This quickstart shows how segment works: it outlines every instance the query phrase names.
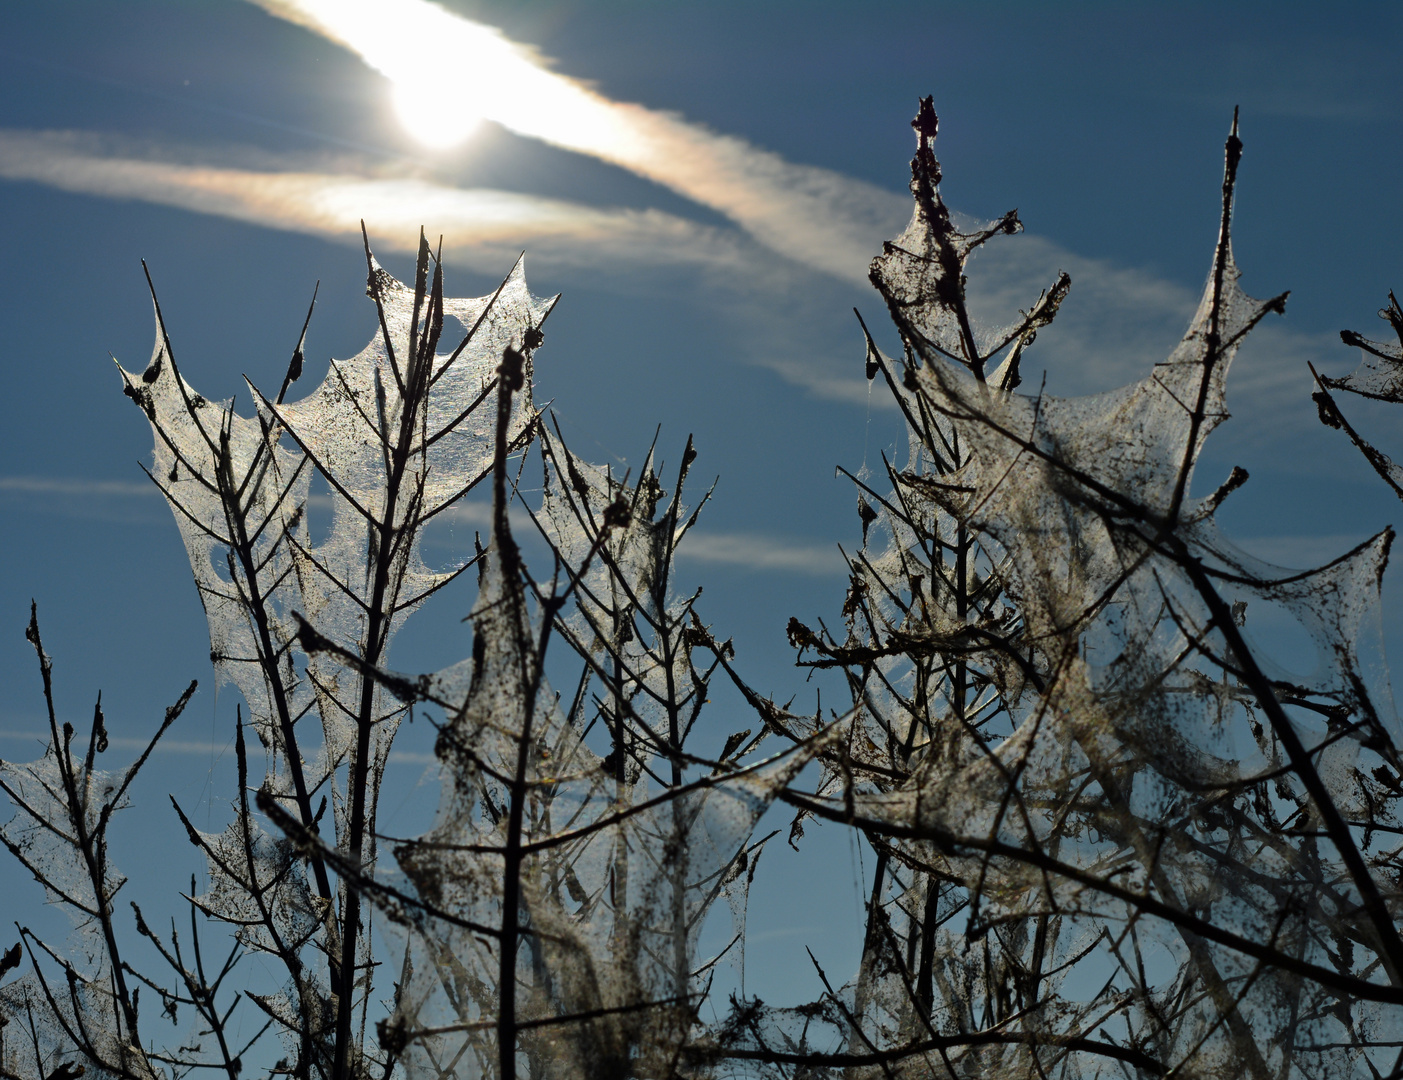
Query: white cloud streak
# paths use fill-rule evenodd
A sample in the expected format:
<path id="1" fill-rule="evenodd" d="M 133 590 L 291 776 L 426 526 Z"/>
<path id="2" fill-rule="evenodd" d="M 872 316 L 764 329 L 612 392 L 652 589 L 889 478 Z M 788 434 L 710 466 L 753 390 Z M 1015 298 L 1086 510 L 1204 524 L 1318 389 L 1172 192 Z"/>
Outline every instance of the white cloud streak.
<path id="1" fill-rule="evenodd" d="M 690 531 L 678 549 L 678 558 L 734 566 L 757 571 L 776 571 L 825 576 L 844 573 L 844 564 L 836 546 L 824 546 L 754 534 L 700 531 Z M 0 476 L 0 492 L 61 496 L 112 496 L 142 499 L 160 495 L 153 484 L 52 477 Z M 484 529 L 491 526 L 491 507 L 484 502 L 464 501 L 435 517 L 438 523 Z M 513 509 L 510 524 L 522 535 L 536 536 L 536 527 L 525 510 Z M 330 510 L 330 496 L 312 495 L 309 500 L 318 510 Z"/>
<path id="2" fill-rule="evenodd" d="M 841 575 L 846 572 L 846 566 L 836 545 L 827 546 L 792 542 L 753 534 L 692 531 L 686 536 L 676 550 L 678 559 L 744 567 L 756 571 L 777 571 L 819 576 Z"/>
<path id="3" fill-rule="evenodd" d="M 614 264 L 675 264 L 731 271 L 745 262 L 739 236 L 652 209 L 607 209 L 501 190 L 455 188 L 410 178 L 372 178 L 311 172 L 275 172 L 205 166 L 104 155 L 83 133 L 0 130 L 0 178 L 37 182 L 69 192 L 141 201 L 359 244 L 362 218 L 378 249 L 413 254 L 421 224 L 430 223 L 454 252 L 456 261 L 487 272 L 499 272 L 529 245 L 535 261 L 580 267 Z"/>
<path id="4" fill-rule="evenodd" d="M 738 232 L 704 225 L 656 210 L 604 209 L 506 191 L 458 189 L 410 178 L 375 178 L 310 171 L 255 171 L 111 154 L 103 140 L 89 133 L 0 130 L 0 178 L 36 182 L 74 193 L 143 201 L 358 245 L 360 218 L 365 217 L 376 248 L 410 255 L 421 223 L 442 234 L 454 263 L 496 274 L 527 246 L 533 266 L 623 272 L 668 266 L 700 272 L 722 287 L 710 299 L 747 329 L 742 357 L 821 397 L 884 409 L 890 404 L 883 387 L 872 393 L 860 377 L 860 341 L 854 328 L 850 339 L 833 340 L 827 314 L 846 307 L 845 286 L 803 274 L 797 266 L 766 256 Z M 1048 393 L 1067 396 L 1109 389 L 1137 379 L 1176 345 L 1197 303 L 1196 291 L 1145 272 L 1076 254 L 1045 238 L 1025 234 L 990 244 L 971 261 L 970 300 L 976 319 L 991 326 L 1028 307 L 1063 268 L 1072 276 L 1072 290 L 1055 323 L 1041 334 L 1023 363 L 1030 390 L 1045 367 Z M 1330 365 L 1340 351 L 1332 335 L 1305 335 L 1271 320 L 1250 336 L 1232 378 L 1232 394 L 1242 420 L 1226 428 L 1223 436 L 1236 442 L 1275 441 L 1312 426 L 1306 359 Z M 19 491 L 18 484 L 39 482 L 12 477 L 0 483 L 0 490 Z M 775 319 L 776 309 L 789 311 L 789 319 Z"/>
<path id="5" fill-rule="evenodd" d="M 409 254 L 421 223 L 443 233 L 455 263 L 496 273 L 526 246 L 535 265 L 620 270 L 672 265 L 708 271 L 728 288 L 710 299 L 748 330 L 744 358 L 821 397 L 887 408 L 886 392 L 870 393 L 857 374 L 860 341 L 835 342 L 828 309 L 852 302 L 835 293 L 864 278 L 869 258 L 904 223 L 909 199 L 829 171 L 803 166 L 667 113 L 611 100 L 579 81 L 551 71 L 533 50 L 425 0 L 250 0 L 272 13 L 342 44 L 393 81 L 408 110 L 433 100 L 493 119 L 519 134 L 613 163 L 725 214 L 758 243 L 787 258 L 774 260 L 739 231 L 715 228 L 656 210 L 607 209 L 505 191 L 457 189 L 415 178 L 370 177 L 323 171 L 223 168 L 112 152 L 92 135 L 0 131 L 0 178 L 33 181 L 84 194 L 134 199 L 355 243 L 363 216 L 379 249 Z M 1048 393 L 1085 394 L 1132 382 L 1173 349 L 1197 302 L 1197 292 L 1147 273 L 1080 256 L 1037 236 L 991 243 L 970 265 L 971 304 L 993 325 L 1028 307 L 1061 268 L 1074 279 L 1070 299 L 1024 361 L 1028 384 L 1046 367 Z M 1246 421 L 1226 429 L 1234 440 L 1277 439 L 1310 423 L 1305 359 L 1337 355 L 1333 342 L 1269 323 L 1250 338 L 1232 382 Z M 423 60 L 422 42 L 461 61 L 435 65 Z M 801 266 L 830 277 L 828 287 Z M 1205 266 L 1212 238 L 1205 233 Z"/>
<path id="6" fill-rule="evenodd" d="M 1045 238 L 1026 234 L 986 246 L 969 264 L 970 303 L 977 319 L 991 325 L 1030 305 L 1061 269 L 1069 273 L 1073 285 L 1052 326 L 1041 332 L 1022 362 L 1025 392 L 1036 393 L 1043 370 L 1047 371 L 1046 392 L 1058 396 L 1079 396 L 1114 389 L 1144 377 L 1152 365 L 1165 359 L 1184 334 L 1199 300 L 1199 291 L 1144 271 L 1077 254 Z M 1343 357 L 1337 335 L 1303 333 L 1279 317 L 1270 317 L 1256 328 L 1241 347 L 1229 377 L 1228 405 L 1235 418 L 1209 441 L 1211 453 L 1255 451 L 1296 441 L 1306 432 L 1318 435 L 1321 430 L 1310 395 L 1313 387 L 1306 361 L 1328 368 L 1353 365 L 1352 358 Z M 1264 269 L 1249 267 L 1247 286 L 1267 296 L 1281 287 Z M 1204 268 L 1206 279 L 1212 247 L 1212 234 L 1205 229 Z"/>
<path id="7" fill-rule="evenodd" d="M 162 738 L 156 745 L 152 753 L 172 755 L 194 755 L 220 757 L 234 750 L 232 741 L 208 742 Z M 40 755 L 51 740 L 49 731 L 34 729 L 30 730 L 0 730 L 0 739 L 32 742 Z M 391 764 L 437 765 L 438 760 L 433 754 L 404 751 L 392 751 L 388 759 Z M 144 751 L 150 744 L 151 740 L 131 737 L 108 736 L 109 749 Z M 84 752 L 89 740 L 87 736 L 75 735 L 72 744 L 75 752 Z"/>
<path id="8" fill-rule="evenodd" d="M 232 743 L 218 743 L 187 740 L 163 739 L 156 744 L 156 752 L 171 754 L 219 755 L 232 749 Z M 50 743 L 49 731 L 35 730 L 0 730 L 0 739 L 32 742 L 39 753 Z M 144 751 L 150 743 L 149 739 L 109 736 L 108 748 Z M 75 753 L 84 751 L 89 740 L 87 736 L 75 735 L 72 742 Z"/>
<path id="9" fill-rule="evenodd" d="M 82 520 L 134 524 L 148 524 L 161 520 L 164 510 L 159 491 L 148 480 L 125 481 L 82 478 L 24 475 L 0 475 L 0 506 L 13 517 L 25 518 L 39 511 Z"/>
<path id="10" fill-rule="evenodd" d="M 829 576 L 845 573 L 845 565 L 836 545 L 821 545 L 748 533 L 720 532 L 690 530 L 677 548 L 677 559 L 728 565 L 755 571 L 773 571 L 818 576 Z M 491 525 L 491 508 L 487 503 L 464 501 L 440 515 L 445 522 L 472 527 L 485 528 Z M 510 523 L 521 534 L 536 535 L 536 529 L 525 510 L 513 510 Z"/>
<path id="11" fill-rule="evenodd" d="M 160 495 L 154 484 L 117 481 L 102 481 L 68 478 L 25 476 L 0 476 L 0 492 L 69 496 L 88 496 L 150 497 Z"/>
<path id="12" fill-rule="evenodd" d="M 1230 538 L 1238 547 L 1267 562 L 1283 568 L 1312 568 L 1321 566 L 1343 555 L 1368 538 L 1366 534 L 1340 534 L 1264 536 Z"/>
<path id="13" fill-rule="evenodd" d="M 726 216 L 767 247 L 806 266 L 852 282 L 864 283 L 873 251 L 902 226 L 911 211 L 907 197 L 829 170 L 796 164 L 736 137 L 719 134 L 677 115 L 607 98 L 581 81 L 550 71 L 534 50 L 509 40 L 498 30 L 451 13 L 428 0 L 250 0 L 272 14 L 309 29 L 349 49 L 393 82 L 401 112 L 427 108 L 450 123 L 453 111 L 494 120 L 515 133 L 603 160 L 653 181 Z M 422 45 L 433 41 L 436 55 L 454 58 L 450 64 L 426 60 Z"/>

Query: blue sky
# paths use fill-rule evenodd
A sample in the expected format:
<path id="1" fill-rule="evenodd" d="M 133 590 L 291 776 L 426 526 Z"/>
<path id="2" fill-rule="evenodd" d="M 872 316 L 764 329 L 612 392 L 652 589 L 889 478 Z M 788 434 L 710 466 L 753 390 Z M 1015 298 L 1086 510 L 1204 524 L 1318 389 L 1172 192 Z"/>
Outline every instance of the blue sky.
<path id="1" fill-rule="evenodd" d="M 27 758 L 43 719 L 38 677 L 21 632 L 36 598 L 63 708 L 81 719 L 100 687 L 117 741 L 140 738 L 192 676 L 210 685 L 204 624 L 173 522 L 135 463 L 149 455 L 149 428 L 121 394 L 109 351 L 131 370 L 146 363 L 153 330 L 140 259 L 148 261 L 186 378 L 214 398 L 280 379 L 317 280 L 322 288 L 308 338 L 308 384 L 369 340 L 375 323 L 350 225 L 363 215 L 385 264 L 403 275 L 419 224 L 444 234 L 449 289 L 459 296 L 488 292 L 524 247 L 533 291 L 562 294 L 537 361 L 539 398 L 552 399 L 576 451 L 595 460 L 638 464 L 657 424 L 667 459 L 695 432 L 701 473 L 722 478 L 684 565 L 684 578 L 707 586 L 703 608 L 760 687 L 785 697 L 804 689 L 782 637 L 787 617 L 833 617 L 843 599 L 838 544 L 859 536 L 852 492 L 833 469 L 877 465 L 899 436 L 894 414 L 863 381 L 854 304 L 888 345 L 880 302 L 864 283 L 866 258 L 901 227 L 916 98 L 935 96 L 947 203 L 978 218 L 1018 208 L 1028 230 L 973 262 L 970 288 L 991 322 L 1031 302 L 1060 267 L 1074 282 L 1063 312 L 1024 360 L 1053 393 L 1090 393 L 1132 380 L 1173 346 L 1196 302 L 1215 240 L 1223 139 L 1237 104 L 1246 148 L 1237 204 L 1236 257 L 1254 296 L 1293 290 L 1285 317 L 1262 329 L 1241 355 L 1228 388 L 1235 419 L 1213 436 L 1199 476 L 1208 487 L 1239 463 L 1253 475 L 1220 517 L 1250 551 L 1292 566 L 1336 555 L 1400 515 L 1358 456 L 1314 419 L 1306 361 L 1339 375 L 1356 362 L 1335 336 L 1345 326 L 1379 336 L 1374 315 L 1390 287 L 1402 286 L 1403 17 L 1394 6 L 1107 4 L 446 2 L 444 10 L 498 31 L 499 68 L 432 26 L 407 54 L 384 53 L 393 34 L 296 25 L 291 0 L 125 0 L 120 4 L 54 0 L 0 7 L 0 237 L 6 392 L 0 399 L 0 669 L 10 690 L 0 708 L 0 757 Z M 198 696 L 145 787 L 150 799 L 171 788 L 193 803 L 219 788 L 233 705 L 207 689 Z M 396 113 L 394 82 L 372 64 L 400 71 L 399 85 L 491 115 L 449 149 L 426 147 Z M 401 665 L 429 670 L 464 654 L 466 594 L 411 623 L 396 645 Z M 1396 422 L 1355 406 L 1385 450 Z M 441 536 L 445 562 L 464 537 Z"/>

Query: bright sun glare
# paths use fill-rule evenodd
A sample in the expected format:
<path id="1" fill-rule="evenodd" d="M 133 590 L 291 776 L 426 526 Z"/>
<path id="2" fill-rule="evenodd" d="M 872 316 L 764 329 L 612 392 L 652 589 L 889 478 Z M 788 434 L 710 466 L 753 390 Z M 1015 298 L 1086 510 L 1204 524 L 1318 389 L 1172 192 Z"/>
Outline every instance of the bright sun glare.
<path id="1" fill-rule="evenodd" d="M 493 117 L 502 99 L 510 96 L 511 89 L 543 74 L 526 53 L 495 29 L 465 20 L 426 0 L 274 0 L 274 8 L 311 23 L 360 54 L 390 81 L 392 102 L 399 121 L 410 135 L 434 149 L 447 149 L 462 142 L 477 129 L 484 117 Z"/>
<path id="2" fill-rule="evenodd" d="M 429 83 L 421 84 L 414 80 L 395 80 L 392 85 L 392 99 L 396 114 L 405 131 L 427 147 L 437 150 L 447 150 L 461 143 L 477 129 L 483 118 L 480 111 L 462 93 L 462 88 Z"/>
<path id="3" fill-rule="evenodd" d="M 491 119 L 520 134 L 595 153 L 618 153 L 636 157 L 638 136 L 616 106 L 574 81 L 548 70 L 530 50 L 509 40 L 497 29 L 462 18 L 427 0 L 256 0 L 269 9 L 310 26 L 361 55 L 368 64 L 389 78 L 394 109 L 406 132 L 429 147 L 442 150 L 458 145 L 475 131 L 483 119 Z"/>

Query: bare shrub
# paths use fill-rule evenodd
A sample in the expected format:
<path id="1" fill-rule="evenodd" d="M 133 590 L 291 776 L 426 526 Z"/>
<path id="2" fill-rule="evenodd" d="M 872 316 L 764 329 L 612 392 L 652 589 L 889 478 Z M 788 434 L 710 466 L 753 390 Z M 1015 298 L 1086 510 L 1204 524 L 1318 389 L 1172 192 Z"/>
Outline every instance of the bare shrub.
<path id="1" fill-rule="evenodd" d="M 700 511 L 681 502 L 694 448 L 669 473 L 651 448 L 636 478 L 577 458 L 530 398 L 534 356 L 552 303 L 529 293 L 519 264 L 487 298 L 445 299 L 439 258 L 422 239 L 412 288 L 365 259 L 381 333 L 299 403 L 284 401 L 304 364 L 301 341 L 275 399 L 251 387 L 254 415 L 203 398 L 181 378 L 162 324 L 146 371 L 121 376 L 156 436 L 152 477 L 173 507 L 208 617 L 216 677 L 239 688 L 237 799 L 225 830 L 207 835 L 174 807 L 206 865 L 185 943 L 132 919 L 169 968 L 159 979 L 126 963 L 105 834 L 146 754 L 118 779 L 95 768 L 107 740 L 99 706 L 84 756 L 57 715 L 36 616 L 29 625 L 49 704 L 51 746 L 38 763 L 0 766 L 16 814 L 0 838 L 78 923 L 67 951 L 20 930 L 32 969 L 0 988 L 0 1066 L 7 1078 L 69 1080 L 80 1072 L 144 1080 L 214 1067 L 236 1079 L 266 1036 L 283 1044 L 274 1073 L 310 1076 L 995 1076 L 1400 1076 L 1403 943 L 1399 935 L 1399 729 L 1382 659 L 1378 612 L 1390 530 L 1315 571 L 1283 571 L 1239 550 L 1217 529 L 1215 511 L 1248 476 L 1238 468 L 1208 497 L 1191 494 L 1203 442 L 1225 418 L 1225 377 L 1239 342 L 1286 298 L 1256 301 L 1242 291 L 1229 237 L 1241 146 L 1235 122 L 1227 143 L 1220 232 L 1202 302 L 1179 347 L 1136 384 L 1083 399 L 1018 394 L 1023 356 L 1069 294 L 1064 274 L 1004 327 L 988 328 L 965 303 L 966 262 L 982 244 L 1022 230 L 1015 212 L 980 227 L 959 226 L 940 198 L 934 109 L 926 98 L 916 119 L 912 224 L 871 265 L 902 347 L 892 359 L 867 335 L 866 376 L 884 380 L 907 422 L 906 460 L 856 480 L 861 531 L 837 630 L 788 620 L 800 667 L 838 672 L 850 693 L 842 711 L 804 715 L 759 694 L 674 580 L 673 558 Z M 743 956 L 746 898 L 763 845 L 755 826 L 776 799 L 792 807 L 791 845 L 813 819 L 856 830 L 877 856 L 857 972 L 800 1007 L 735 997 L 720 1023 L 702 1019 L 718 962 Z M 393 840 L 375 830 L 381 780 L 398 725 L 411 712 L 437 727 L 441 804 L 426 835 Z M 472 656 L 441 672 L 404 674 L 386 666 L 393 633 L 425 598 L 475 568 Z M 1401 496 L 1403 476 L 1344 419 L 1331 390 L 1397 400 L 1402 351 L 1346 334 L 1367 356 L 1354 376 L 1318 380 L 1321 419 L 1343 428 Z M 489 540 L 451 571 L 430 571 L 418 554 L 423 527 L 483 482 L 493 494 Z M 1248 626 L 1265 610 L 1294 618 L 1315 642 L 1315 670 L 1290 672 L 1254 641 Z M 717 678 L 737 688 L 757 718 L 713 746 L 698 721 Z M 228 994 L 223 980 L 248 952 L 264 953 L 281 972 L 268 993 Z M 197 1017 L 193 1037 L 158 1039 L 139 1028 L 142 986 L 173 1023 L 181 1006 Z M 723 897 L 734 915 L 731 943 L 717 958 L 698 955 L 702 921 Z M 547 550 L 545 562 L 527 566 L 508 511 L 515 497 Z M 251 1043 L 233 1045 L 229 1017 L 250 1006 L 264 1017 Z M 234 946 L 215 969 L 200 948 L 218 923 Z M 330 505 L 331 533 L 315 542 L 306 521 L 318 498 Z M 524 470 L 541 470 L 540 497 L 519 496 Z M 1403 344 L 1403 314 L 1391 297 L 1386 314 Z M 5 954 L 0 975 L 22 965 L 20 949 Z M 151 743 L 180 715 L 191 683 Z"/>

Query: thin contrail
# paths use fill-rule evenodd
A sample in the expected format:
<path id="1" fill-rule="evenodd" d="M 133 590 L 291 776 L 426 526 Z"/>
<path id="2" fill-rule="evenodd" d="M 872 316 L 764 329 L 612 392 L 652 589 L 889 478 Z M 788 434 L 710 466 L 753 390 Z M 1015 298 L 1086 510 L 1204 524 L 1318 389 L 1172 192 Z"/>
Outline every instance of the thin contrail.
<path id="1" fill-rule="evenodd" d="M 796 164 L 736 137 L 719 134 L 674 114 L 609 99 L 578 80 L 550 71 L 534 50 L 507 39 L 499 30 L 454 14 L 427 0 L 250 0 L 272 14 L 310 29 L 354 52 L 394 83 L 401 114 L 433 110 L 423 121 L 452 122 L 455 112 L 490 119 L 521 135 L 603 160 L 653 181 L 726 216 L 767 247 L 802 264 L 846 280 L 865 283 L 868 262 L 883 240 L 899 231 L 910 211 L 909 198 L 830 170 Z"/>
<path id="2" fill-rule="evenodd" d="M 232 741 L 202 741 L 162 738 L 155 746 L 154 753 L 165 754 L 223 755 L 232 751 Z M 41 754 L 52 740 L 51 733 L 42 729 L 6 730 L 0 727 L 0 739 L 32 743 L 34 752 Z M 392 751 L 387 758 L 391 764 L 435 764 L 438 759 L 430 754 L 406 751 Z M 111 750 L 144 751 L 150 743 L 149 739 L 129 737 L 109 736 L 107 742 Z M 72 747 L 76 753 L 84 752 L 88 741 L 88 736 L 77 734 L 72 740 Z M 309 752 L 315 753 L 318 748 L 311 748 Z"/>
<path id="3" fill-rule="evenodd" d="M 120 481 L 38 476 L 0 476 L 0 492 L 13 492 L 29 494 L 89 497 L 93 496 L 146 497 L 160 494 L 153 484 Z"/>
<path id="4" fill-rule="evenodd" d="M 653 209 L 608 209 L 502 190 L 455 188 L 413 178 L 371 178 L 319 172 L 276 172 L 203 166 L 107 155 L 96 151 L 80 133 L 0 130 L 0 178 L 38 182 L 70 192 L 140 200 L 235 219 L 257 225 L 360 243 L 360 221 L 365 220 L 378 249 L 414 254 L 420 225 L 430 222 L 458 261 L 495 274 L 527 245 L 547 262 L 583 266 L 671 263 L 734 270 L 744 263 L 740 236 Z"/>
<path id="5" fill-rule="evenodd" d="M 783 277 L 784 261 L 770 258 L 737 230 L 710 226 L 655 210 L 601 208 L 513 192 L 454 188 L 417 179 L 355 176 L 344 172 L 251 170 L 149 160 L 92 134 L 0 130 L 0 179 L 33 181 L 71 192 L 145 201 L 359 245 L 359 220 L 366 219 L 377 250 L 412 255 L 421 223 L 435 227 L 456 265 L 495 275 L 528 246 L 534 266 L 623 270 L 675 266 L 705 271 L 713 282 L 732 287 L 731 315 L 746 318 L 746 297 L 780 297 L 797 314 L 817 298 Z M 1193 290 L 1146 273 L 1077 255 L 1041 237 L 1027 236 L 984 252 L 969 288 L 976 311 L 1008 313 L 1026 305 L 1063 268 L 1073 276 L 1075 302 L 1065 305 L 1053 331 L 1040 335 L 1035 362 L 1049 366 L 1053 394 L 1083 394 L 1124 383 L 1172 350 L 1197 301 Z M 1312 414 L 1295 406 L 1309 399 L 1305 360 L 1331 355 L 1334 338 L 1267 325 L 1254 333 L 1234 378 L 1254 407 L 1228 433 L 1228 438 L 1277 439 L 1309 423 Z M 822 341 L 766 338 L 774 329 L 768 316 L 755 319 L 747 360 L 771 368 L 788 381 L 831 399 L 870 404 L 869 386 Z M 1276 363 L 1258 364 L 1250 356 L 1263 348 L 1275 354 Z"/>

